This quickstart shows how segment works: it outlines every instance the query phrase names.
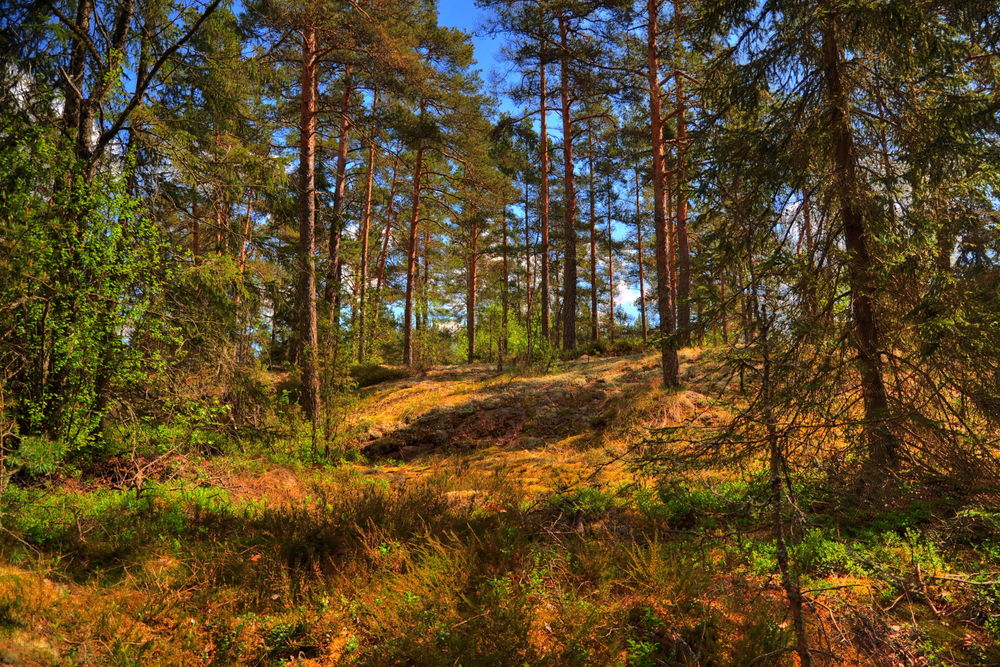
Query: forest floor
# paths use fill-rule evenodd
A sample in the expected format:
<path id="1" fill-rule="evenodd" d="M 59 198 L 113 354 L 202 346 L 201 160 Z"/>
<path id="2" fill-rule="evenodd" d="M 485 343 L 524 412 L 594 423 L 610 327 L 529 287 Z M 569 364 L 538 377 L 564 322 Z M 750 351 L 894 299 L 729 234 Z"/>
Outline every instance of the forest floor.
<path id="1" fill-rule="evenodd" d="M 733 385 L 709 350 L 685 349 L 680 370 L 685 389 L 669 393 L 660 388 L 656 354 L 559 362 L 542 374 L 499 373 L 485 365 L 448 366 L 359 390 L 334 423 L 338 445 L 331 462 L 307 463 L 302 437 L 261 447 L 214 446 L 198 455 L 166 449 L 162 456 L 127 457 L 101 474 L 52 475 L 35 484 L 9 487 L 4 495 L 0 567 L 0 664 L 332 664 L 525 665 L 792 664 L 790 619 L 776 570 L 774 545 L 766 514 L 767 483 L 753 463 L 742 470 L 667 471 L 650 462 L 671 445 L 650 438 L 680 425 L 714 427 L 728 420 Z M 966 498 L 959 502 L 918 492 L 872 517 L 827 494 L 822 480 L 804 480 L 796 492 L 811 512 L 793 520 L 793 559 L 807 593 L 806 624 L 819 664 L 1000 664 L 1000 517 L 993 499 Z"/>

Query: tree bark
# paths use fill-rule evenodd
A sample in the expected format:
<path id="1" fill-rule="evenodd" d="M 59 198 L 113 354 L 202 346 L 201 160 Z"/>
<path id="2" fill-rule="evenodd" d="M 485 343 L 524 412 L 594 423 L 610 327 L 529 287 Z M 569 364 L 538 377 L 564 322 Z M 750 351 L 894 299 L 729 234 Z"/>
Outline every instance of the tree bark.
<path id="1" fill-rule="evenodd" d="M 677 106 L 677 168 L 676 187 L 677 207 L 676 226 L 677 262 L 676 304 L 678 322 L 677 329 L 678 347 L 689 347 L 691 326 L 690 315 L 690 252 L 687 223 L 688 215 L 688 205 L 686 152 L 688 140 L 686 112 L 687 102 L 684 90 L 684 76 L 675 75 L 675 86 Z M 674 0 L 675 50 L 680 48 L 679 23 L 682 12 L 681 0 Z"/>
<path id="2" fill-rule="evenodd" d="M 314 444 L 320 406 L 318 355 L 318 328 L 316 302 L 315 233 L 316 204 L 315 169 L 317 114 L 317 84 L 316 71 L 317 57 L 315 28 L 308 26 L 303 30 L 301 73 L 299 172 L 299 315 L 297 339 L 298 358 L 302 379 L 301 404 L 312 425 Z"/>
<path id="3" fill-rule="evenodd" d="M 332 213 L 329 232 L 329 256 L 324 297 L 334 339 L 333 343 L 334 347 L 339 346 L 340 314 L 342 281 L 341 243 L 344 225 L 343 212 L 350 125 L 348 114 L 352 90 L 351 71 L 349 66 L 345 72 L 345 79 L 341 102 L 339 134 Z"/>
<path id="4" fill-rule="evenodd" d="M 568 29 L 566 15 L 563 11 L 559 16 L 561 59 L 560 93 L 561 97 L 564 164 L 564 181 L 565 213 L 563 234 L 564 238 L 563 291 L 562 315 L 563 319 L 562 346 L 564 350 L 573 350 L 576 346 L 577 267 L 576 204 L 572 144 L 572 121 L 570 103 L 570 98 Z"/>
<path id="5" fill-rule="evenodd" d="M 861 193 L 851 121 L 850 100 L 842 67 L 842 55 L 839 43 L 837 15 L 827 18 L 822 34 L 822 48 L 825 86 L 828 98 L 837 203 L 844 228 L 854 332 L 864 409 L 864 432 L 870 465 L 879 468 L 896 468 L 899 463 L 898 441 L 889 427 L 890 411 L 883 376 L 872 260 L 869 247 L 869 232 L 860 200 Z"/>
<path id="6" fill-rule="evenodd" d="M 540 53 L 540 175 L 540 210 L 541 260 L 540 276 L 541 324 L 541 335 L 544 340 L 551 343 L 550 325 L 550 310 L 551 304 L 550 289 L 549 188 L 549 162 L 547 128 L 547 115 L 546 64 L 544 60 L 544 56 Z"/>
<path id="7" fill-rule="evenodd" d="M 474 362 L 475 356 L 476 317 L 478 276 L 477 271 L 479 226 L 473 218 L 470 234 L 470 244 L 467 262 L 467 290 L 466 297 L 467 319 L 467 360 L 470 364 Z"/>
<path id="8" fill-rule="evenodd" d="M 502 222 L 502 274 L 503 282 L 501 295 L 502 301 L 500 336 L 498 347 L 498 372 L 502 372 L 508 345 L 509 290 L 508 234 L 508 227 L 506 213 L 506 208 L 501 212 Z"/>
<path id="9" fill-rule="evenodd" d="M 643 250 L 643 233 L 641 219 L 640 186 L 639 171 L 637 167 L 635 170 L 635 181 L 636 185 L 635 194 L 636 225 L 637 241 L 638 267 L 638 273 L 640 292 L 640 303 L 641 331 L 643 344 L 647 342 L 648 334 L 646 303 L 645 282 Z"/>
<path id="10" fill-rule="evenodd" d="M 372 320 L 372 328 L 370 334 L 373 341 L 379 339 L 379 330 L 378 325 L 381 314 L 382 297 L 381 297 L 389 248 L 392 232 L 396 222 L 395 202 L 399 159 L 397 155 L 394 161 L 391 182 L 384 224 L 381 248 L 377 262 L 373 308 L 369 309 L 374 316 Z"/>
<path id="11" fill-rule="evenodd" d="M 610 339 L 614 341 L 615 335 L 615 292 L 613 254 L 612 213 L 613 193 L 611 184 L 609 180 L 607 192 L 607 226 L 606 230 L 607 238 L 608 262 L 609 300 L 609 310 L 608 333 Z"/>
<path id="12" fill-rule="evenodd" d="M 397 155 L 394 161 L 393 170 L 387 206 L 386 217 L 383 230 L 383 238 L 379 257 L 377 261 L 376 280 L 375 290 L 377 295 L 380 295 L 384 280 L 391 233 L 396 221 L 395 200 L 398 178 L 398 167 L 399 159 Z"/>
<path id="13" fill-rule="evenodd" d="M 590 270 L 591 290 L 591 341 L 597 341 L 599 337 L 599 319 L 598 315 L 599 307 L 597 276 L 596 207 L 596 196 L 594 182 L 594 170 L 592 129 L 588 126 L 588 164 L 590 229 L 589 234 L 591 272 Z"/>
<path id="14" fill-rule="evenodd" d="M 654 219 L 656 246 L 657 289 L 663 383 L 667 387 L 678 387 L 678 366 L 677 345 L 674 333 L 674 318 L 668 262 L 668 236 L 666 211 L 664 150 L 660 94 L 659 67 L 657 51 L 658 16 L 659 10 L 657 0 L 647 0 L 647 71 L 652 139 L 654 200 Z"/>
<path id="15" fill-rule="evenodd" d="M 529 214 L 529 184 L 525 177 L 524 223 L 525 265 L 525 282 L 526 292 L 525 296 L 526 306 L 525 325 L 526 337 L 526 354 L 530 363 L 532 355 L 532 293 L 533 289 L 532 280 L 532 259 Z"/>
<path id="16" fill-rule="evenodd" d="M 418 231 L 420 211 L 420 202 L 424 147 L 423 140 L 419 140 L 415 157 L 413 177 L 412 210 L 409 228 L 406 289 L 405 294 L 404 319 L 403 362 L 405 366 L 412 368 L 414 363 L 413 352 L 413 307 L 418 255 Z M 421 119 L 424 114 L 424 106 L 421 102 Z"/>
<path id="17" fill-rule="evenodd" d="M 367 173 L 361 229 L 359 230 L 360 244 L 360 253 L 358 275 L 358 321 L 355 327 L 358 341 L 357 347 L 358 363 L 363 364 L 365 359 L 366 325 L 366 303 L 368 275 L 369 236 L 370 232 L 376 158 L 376 149 L 373 125 L 373 134 L 369 141 Z M 373 92 L 372 105 L 373 114 L 378 101 L 378 90 Z"/>

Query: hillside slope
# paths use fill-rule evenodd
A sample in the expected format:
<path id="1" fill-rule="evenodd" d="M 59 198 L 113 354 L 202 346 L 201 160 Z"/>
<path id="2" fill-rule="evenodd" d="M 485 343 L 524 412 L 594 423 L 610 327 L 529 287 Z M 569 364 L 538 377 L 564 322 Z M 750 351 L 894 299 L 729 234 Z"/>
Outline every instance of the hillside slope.
<path id="1" fill-rule="evenodd" d="M 781 664 L 790 661 L 791 629 L 767 522 L 766 483 L 752 470 L 696 470 L 680 479 L 639 467 L 640 455 L 664 453 L 646 440 L 655 430 L 685 424 L 714 426 L 727 420 L 719 365 L 698 350 L 684 350 L 685 390 L 667 393 L 658 387 L 655 355 L 575 360 L 534 376 L 499 374 L 482 365 L 451 367 L 361 390 L 337 426 L 346 456 L 333 464 L 307 464 L 285 455 L 239 453 L 174 457 L 138 484 L 68 478 L 7 492 L 0 577 L 0 662 L 14 664 L 425 664 L 429 665 L 620 664 Z M 845 664 L 997 664 L 999 587 L 988 577 L 1000 557 L 1000 520 L 990 508 L 947 508 L 927 503 L 904 507 L 877 526 L 828 511 L 825 522 L 798 526 L 794 557 L 807 595 L 808 628 L 812 644 Z M 820 489 L 802 488 L 799 493 L 818 502 Z"/>

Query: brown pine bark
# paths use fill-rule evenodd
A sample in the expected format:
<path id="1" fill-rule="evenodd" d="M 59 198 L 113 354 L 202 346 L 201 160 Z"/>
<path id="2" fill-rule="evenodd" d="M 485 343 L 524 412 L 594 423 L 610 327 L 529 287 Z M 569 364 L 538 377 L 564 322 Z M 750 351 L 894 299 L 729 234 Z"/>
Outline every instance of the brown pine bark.
<path id="1" fill-rule="evenodd" d="M 397 155 L 394 162 L 389 195 L 388 199 L 385 223 L 383 230 L 383 236 L 381 248 L 377 263 L 375 291 L 376 295 L 380 295 L 384 280 L 388 252 L 391 233 L 396 221 L 395 200 L 398 178 L 398 167 L 399 159 Z"/>
<path id="2" fill-rule="evenodd" d="M 651 138 L 653 161 L 654 219 L 656 246 L 657 289 L 659 324 L 661 335 L 661 356 L 663 380 L 666 387 L 678 387 L 678 366 L 677 345 L 674 333 L 674 318 L 668 262 L 669 242 L 667 224 L 665 183 L 666 179 L 660 93 L 659 64 L 657 50 L 659 9 L 657 0 L 647 0 L 647 72 L 651 125 Z"/>
<path id="3" fill-rule="evenodd" d="M 690 314 L 690 269 L 691 263 L 687 223 L 689 202 L 688 203 L 686 151 L 688 144 L 687 119 L 687 100 L 684 87 L 684 78 L 678 69 L 675 73 L 675 85 L 677 108 L 677 133 L 676 224 L 677 274 L 676 293 L 678 347 L 690 346 L 691 321 Z M 683 10 L 681 0 L 674 0 L 675 49 L 680 47 L 679 30 Z"/>
<path id="4" fill-rule="evenodd" d="M 504 362 L 508 347 L 509 289 L 508 233 L 508 227 L 506 215 L 506 209 L 500 213 L 502 217 L 502 265 L 503 281 L 501 297 L 502 301 L 500 336 L 498 347 L 498 372 L 503 371 Z"/>
<path id="5" fill-rule="evenodd" d="M 599 337 L 599 319 L 598 314 L 599 306 L 598 302 L 597 269 L 596 214 L 596 196 L 594 182 L 593 137 L 592 131 L 588 126 L 588 164 L 590 230 L 589 228 L 590 259 L 591 269 L 590 273 L 591 289 L 591 341 L 597 341 Z"/>
<path id="6" fill-rule="evenodd" d="M 360 253 L 358 273 L 358 319 L 356 329 L 358 342 L 357 346 L 358 364 L 363 363 L 365 358 L 366 326 L 366 303 L 368 279 L 368 264 L 369 242 L 372 208 L 372 195 L 374 187 L 374 178 L 376 162 L 376 148 L 373 126 L 373 133 L 369 140 L 367 172 L 362 220 L 361 227 L 359 231 L 360 243 Z M 378 91 L 373 92 L 372 109 L 374 113 L 378 100 Z"/>
<path id="7" fill-rule="evenodd" d="M 525 183 L 524 216 L 525 271 L 525 299 L 526 347 L 527 357 L 530 361 L 532 354 L 532 295 L 533 290 L 532 279 L 532 259 L 529 216 L 529 186 L 526 178 Z"/>
<path id="8" fill-rule="evenodd" d="M 638 167 L 635 170 L 635 181 L 636 185 L 635 192 L 636 226 L 637 242 L 638 264 L 638 272 L 640 292 L 640 308 L 642 340 L 646 344 L 648 336 L 644 266 L 643 251 L 643 233 L 641 219 L 640 185 L 639 172 Z"/>
<path id="9" fill-rule="evenodd" d="M 549 232 L 549 162 L 547 128 L 547 114 L 546 65 L 544 61 L 544 56 L 540 55 L 540 156 L 540 213 L 541 257 L 540 279 L 541 305 L 541 335 L 544 340 L 551 343 L 550 326 L 550 245 Z"/>
<path id="10" fill-rule="evenodd" d="M 317 114 L 318 109 L 316 68 L 317 64 L 316 34 L 313 26 L 303 28 L 300 81 L 301 85 L 299 167 L 299 261 L 297 356 L 302 378 L 301 403 L 315 434 L 320 410 L 320 397 L 318 351 L 318 328 L 316 302 L 315 231 L 316 206 L 315 169 Z"/>
<path id="11" fill-rule="evenodd" d="M 339 344 L 340 315 L 342 280 L 341 244 L 344 225 L 343 210 L 349 140 L 350 122 L 348 114 L 352 89 L 351 70 L 349 66 L 345 72 L 345 79 L 341 102 L 338 144 L 332 212 L 329 233 L 329 257 L 324 294 L 324 300 L 335 339 L 334 348 Z"/>
<path id="12" fill-rule="evenodd" d="M 615 293 L 613 251 L 612 220 L 612 190 L 609 181 L 607 193 L 607 225 L 606 229 L 607 239 L 608 262 L 609 308 L 608 335 L 612 341 L 615 337 Z"/>
<path id="13" fill-rule="evenodd" d="M 576 346 L 577 265 L 576 205 L 575 186 L 573 169 L 572 124 L 570 96 L 568 29 L 565 11 L 559 14 L 559 26 L 561 51 L 560 68 L 560 88 L 563 138 L 565 215 L 563 230 L 564 239 L 562 316 L 563 320 L 562 344 L 563 350 L 573 350 Z"/>
<path id="14" fill-rule="evenodd" d="M 823 72 L 829 108 L 837 203 L 844 228 L 855 342 L 864 409 L 864 432 L 870 465 L 882 468 L 893 468 L 899 465 L 898 441 L 889 427 L 890 412 L 882 367 L 882 352 L 878 329 L 878 318 L 873 277 L 873 261 L 870 253 L 868 225 L 861 202 L 861 185 L 857 171 L 857 158 L 851 122 L 850 96 L 845 84 L 837 15 L 827 18 L 822 33 Z"/>
<path id="15" fill-rule="evenodd" d="M 412 208 L 407 251 L 407 273 L 404 312 L 403 364 L 411 368 L 414 364 L 413 351 L 413 311 L 418 255 L 418 231 L 420 211 L 420 203 L 424 145 L 422 139 L 418 144 L 415 157 L 413 176 Z M 424 107 L 421 103 L 421 118 L 424 114 Z"/>
<path id="16" fill-rule="evenodd" d="M 394 160 L 389 194 L 388 198 L 380 252 L 376 264 L 377 265 L 373 300 L 373 307 L 369 310 L 373 316 L 371 330 L 369 334 L 374 342 L 379 338 L 379 331 L 378 324 L 381 312 L 382 299 L 381 297 L 389 248 L 392 232 L 396 224 L 395 197 L 397 188 L 399 159 L 398 154 Z"/>
<path id="17" fill-rule="evenodd" d="M 76 143 L 75 150 L 78 158 L 86 158 L 86 143 L 90 130 L 82 125 L 84 101 L 83 92 L 87 55 L 87 46 L 85 40 L 74 34 L 72 38 L 73 43 L 68 68 L 64 74 L 65 84 L 63 89 L 64 99 L 62 123 L 69 136 L 74 137 Z M 89 34 L 94 5 L 94 0 L 78 0 L 75 23 L 81 34 Z"/>
<path id="18" fill-rule="evenodd" d="M 420 261 L 421 257 L 418 257 L 417 305 L 418 310 L 416 316 L 417 330 L 427 330 L 429 327 L 429 302 L 428 287 L 430 276 L 430 258 L 429 254 L 430 244 L 430 235 L 429 230 L 425 225 L 422 229 L 422 272 L 420 269 Z"/>
<path id="19" fill-rule="evenodd" d="M 470 234 L 469 254 L 467 260 L 466 302 L 467 314 L 467 363 L 473 363 L 475 358 L 475 341 L 478 276 L 477 272 L 478 258 L 478 244 L 479 228 L 477 222 L 473 219 Z"/>

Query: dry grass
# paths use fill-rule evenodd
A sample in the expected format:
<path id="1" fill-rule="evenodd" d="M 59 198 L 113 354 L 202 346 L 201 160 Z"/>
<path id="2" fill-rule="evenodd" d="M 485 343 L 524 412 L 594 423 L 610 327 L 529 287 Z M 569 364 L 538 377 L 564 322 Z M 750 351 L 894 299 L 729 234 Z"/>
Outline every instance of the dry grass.
<path id="1" fill-rule="evenodd" d="M 726 409 L 709 398 L 715 370 L 701 350 L 684 351 L 688 390 L 666 394 L 656 386 L 656 359 L 650 355 L 567 363 L 544 377 L 495 376 L 485 367 L 431 370 L 427 376 L 367 388 L 349 420 L 384 437 L 441 419 L 463 433 L 486 433 L 469 448 L 466 438 L 427 448 L 408 458 L 312 467 L 233 457 L 190 462 L 171 481 L 152 485 L 141 495 L 67 480 L 48 489 L 24 490 L 6 499 L 0 582 L 0 660 L 30 664 L 442 664 L 744 665 L 789 643 L 787 610 L 777 582 L 758 479 L 733 470 L 701 470 L 672 485 L 635 474 L 626 456 L 649 429 L 727 419 Z M 842 664 L 892 664 L 895 653 L 914 664 L 987 663 L 997 654 L 999 587 L 959 584 L 1000 561 L 1000 522 L 989 511 L 942 524 L 931 509 L 925 518 L 900 515 L 897 528 L 848 527 L 843 514 L 828 526 L 796 528 L 795 557 L 810 595 L 809 630 L 813 644 L 839 656 Z M 482 413 L 518 415 L 507 431 L 484 430 Z M 559 424 L 558 417 L 580 413 L 584 404 L 587 419 Z M 782 655 L 759 664 L 791 663 Z"/>

